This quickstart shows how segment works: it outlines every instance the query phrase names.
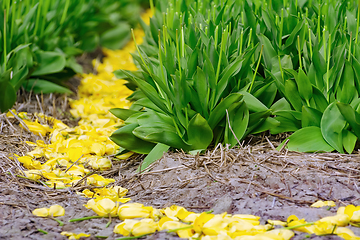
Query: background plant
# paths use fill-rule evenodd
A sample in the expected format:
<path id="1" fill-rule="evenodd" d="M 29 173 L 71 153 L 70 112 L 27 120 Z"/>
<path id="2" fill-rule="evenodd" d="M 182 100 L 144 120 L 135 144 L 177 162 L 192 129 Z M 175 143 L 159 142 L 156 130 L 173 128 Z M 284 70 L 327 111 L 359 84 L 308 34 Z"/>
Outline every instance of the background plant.
<path id="1" fill-rule="evenodd" d="M 0 111 L 4 112 L 12 106 L 16 100 L 16 93 L 21 86 L 36 93 L 47 93 L 52 92 L 71 93 L 71 91 L 61 86 L 62 81 L 67 79 L 71 76 L 82 71 L 81 66 L 76 63 L 75 56 L 85 52 L 92 52 L 99 46 L 115 49 L 121 48 L 130 39 L 130 26 L 134 26 L 137 22 L 139 14 L 142 10 L 140 4 L 145 1 L 116 1 L 104 0 L 96 1 L 92 0 L 70 1 L 52 1 L 48 0 L 22 1 L 5 0 L 0 3 L 0 23 L 1 27 L 0 40 Z"/>

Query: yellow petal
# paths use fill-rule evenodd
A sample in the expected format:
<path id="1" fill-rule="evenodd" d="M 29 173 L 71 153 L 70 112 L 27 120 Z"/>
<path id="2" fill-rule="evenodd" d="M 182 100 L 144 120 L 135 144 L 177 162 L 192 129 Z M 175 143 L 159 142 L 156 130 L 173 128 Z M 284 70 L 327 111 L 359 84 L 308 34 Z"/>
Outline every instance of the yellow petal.
<path id="1" fill-rule="evenodd" d="M 41 217 L 48 217 L 49 215 L 49 210 L 46 208 L 37 208 L 39 209 L 34 209 L 32 213 L 34 215 Z"/>
<path id="2" fill-rule="evenodd" d="M 81 233 L 77 234 L 70 232 L 63 231 L 65 232 L 61 232 L 61 235 L 69 237 L 67 238 L 70 239 L 80 239 L 82 237 L 88 237 L 92 236 L 89 234 Z"/>
<path id="3" fill-rule="evenodd" d="M 320 208 L 326 206 L 334 207 L 337 205 L 332 201 L 322 201 L 320 200 L 316 202 L 309 207 Z"/>
<path id="4" fill-rule="evenodd" d="M 139 236 L 141 235 L 153 233 L 157 231 L 158 227 L 157 223 L 156 223 L 151 219 L 143 219 L 138 222 L 139 223 L 134 224 L 134 225 L 131 232 L 133 236 Z"/>
<path id="5" fill-rule="evenodd" d="M 54 205 L 50 207 L 49 210 L 49 215 L 54 217 L 59 216 L 64 216 L 65 214 L 65 210 L 62 206 L 58 205 Z"/>

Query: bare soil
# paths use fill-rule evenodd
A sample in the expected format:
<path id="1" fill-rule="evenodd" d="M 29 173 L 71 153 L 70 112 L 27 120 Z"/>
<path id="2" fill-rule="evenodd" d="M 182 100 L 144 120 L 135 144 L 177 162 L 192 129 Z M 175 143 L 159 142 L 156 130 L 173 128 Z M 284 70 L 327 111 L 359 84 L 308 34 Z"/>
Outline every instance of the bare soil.
<path id="1" fill-rule="evenodd" d="M 197 213 L 212 210 L 216 213 L 227 212 L 231 214 L 240 213 L 260 216 L 263 224 L 269 219 L 286 221 L 287 217 L 293 214 L 308 221 L 315 221 L 323 217 L 335 214 L 337 207 L 329 209 L 324 208 L 318 209 L 308 207 L 317 200 L 333 200 L 340 206 L 351 204 L 360 205 L 359 179 L 360 175 L 360 156 L 358 152 L 351 155 L 332 153 L 308 154 L 274 150 L 281 143 L 277 137 L 264 135 L 247 139 L 243 147 L 228 149 L 220 145 L 199 156 L 194 156 L 179 152 L 169 152 L 146 172 L 139 175 L 136 171 L 144 156 L 136 155 L 125 161 L 113 160 L 113 168 L 100 174 L 115 179 L 115 184 L 129 189 L 128 195 L 133 201 L 158 208 L 162 208 L 177 204 Z M 82 189 L 57 190 L 46 188 L 15 176 L 22 167 L 8 158 L 10 153 L 22 155 L 31 150 L 24 141 L 34 141 L 40 138 L 21 129 L 16 118 L 7 118 L 5 114 L 0 114 L 0 239 L 67 239 L 59 233 L 66 231 L 78 233 L 82 232 L 91 234 L 90 239 L 100 239 L 95 236 L 106 236 L 111 240 L 122 236 L 112 233 L 114 226 L 121 221 L 114 218 L 109 228 L 105 227 L 108 219 L 94 219 L 80 222 L 68 223 L 69 219 L 95 215 L 83 206 L 88 200 L 77 195 L 74 191 Z M 40 96 L 26 94 L 19 97 L 20 101 L 15 107 L 18 111 L 41 112 L 57 118 L 70 125 L 76 124 L 76 120 L 69 115 L 66 97 L 52 94 Z M 31 212 L 36 208 L 47 207 L 53 204 L 60 204 L 66 209 L 66 215 L 58 218 L 64 222 L 64 226 L 60 227 L 56 221 L 33 216 Z M 295 239 L 342 239 L 336 236 L 309 236 L 303 233 L 296 233 Z M 178 237 L 160 231 L 143 239 L 178 239 Z M 356 235 L 360 236 L 360 229 L 351 227 Z M 38 230 L 48 231 L 47 235 Z"/>

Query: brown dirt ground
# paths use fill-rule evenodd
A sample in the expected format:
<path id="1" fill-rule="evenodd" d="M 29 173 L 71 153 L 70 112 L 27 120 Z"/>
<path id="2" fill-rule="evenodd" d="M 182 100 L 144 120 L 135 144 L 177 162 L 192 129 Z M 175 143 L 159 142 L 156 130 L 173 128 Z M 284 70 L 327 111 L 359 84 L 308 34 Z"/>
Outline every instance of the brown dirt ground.
<path id="1" fill-rule="evenodd" d="M 213 209 L 215 213 L 227 212 L 231 214 L 239 213 L 259 215 L 263 224 L 268 219 L 285 221 L 287 217 L 293 214 L 308 221 L 313 221 L 336 213 L 337 208 L 325 209 L 309 208 L 309 205 L 318 200 L 333 200 L 340 206 L 351 204 L 360 205 L 360 190 L 358 186 L 360 175 L 360 156 L 358 152 L 351 155 L 332 153 L 307 154 L 274 150 L 281 141 L 273 136 L 262 135 L 248 139 L 243 148 L 228 149 L 220 145 L 199 156 L 194 156 L 178 152 L 169 152 L 147 172 L 137 175 L 136 170 L 144 157 L 137 155 L 126 161 L 113 160 L 113 169 L 100 173 L 117 181 L 113 184 L 128 188 L 128 196 L 134 202 L 138 202 L 158 208 L 168 207 L 174 204 L 183 206 L 192 211 L 201 212 Z M 14 177 L 21 167 L 8 158 L 10 153 L 23 155 L 31 149 L 23 141 L 33 141 L 38 138 L 19 127 L 19 122 L 13 118 L 7 118 L 4 114 L 0 114 L 0 239 L 67 239 L 59 233 L 66 231 L 78 233 L 83 232 L 93 235 L 89 239 L 99 239 L 94 236 L 108 236 L 108 240 L 122 237 L 113 233 L 113 228 L 120 220 L 114 220 L 110 226 L 105 228 L 108 219 L 94 219 L 81 222 L 69 223 L 69 219 L 95 215 L 83 206 L 88 200 L 77 195 L 74 191 L 82 189 L 55 190 L 34 184 L 27 180 Z M 40 112 L 53 116 L 71 125 L 76 124 L 76 119 L 71 118 L 65 96 L 51 94 L 42 96 L 36 96 L 23 93 L 15 107 L 17 111 Z M 61 227 L 54 221 L 33 216 L 31 212 L 36 208 L 47 207 L 53 204 L 60 204 L 66 209 L 66 215 L 58 218 L 66 224 Z M 303 233 L 296 233 L 295 239 L 341 239 L 336 236 L 309 236 Z M 143 239 L 178 239 L 176 236 L 161 232 L 146 237 Z M 360 229 L 350 227 L 356 235 L 360 236 Z M 47 231 L 46 235 L 38 231 L 38 228 Z"/>

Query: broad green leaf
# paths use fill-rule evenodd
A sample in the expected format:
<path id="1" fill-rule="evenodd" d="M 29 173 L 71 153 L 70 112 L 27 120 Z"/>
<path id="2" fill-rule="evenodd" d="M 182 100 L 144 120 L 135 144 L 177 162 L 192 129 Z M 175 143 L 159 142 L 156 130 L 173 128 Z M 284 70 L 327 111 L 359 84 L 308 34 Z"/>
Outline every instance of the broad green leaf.
<path id="1" fill-rule="evenodd" d="M 139 126 L 137 123 L 132 123 L 134 124 L 125 125 L 120 128 L 111 134 L 110 139 L 118 145 L 124 148 L 137 153 L 142 154 L 148 154 L 154 148 L 156 144 L 146 141 L 143 140 L 137 137 L 132 133 L 135 128 Z"/>
<path id="2" fill-rule="evenodd" d="M 337 107 L 338 107 L 341 113 L 345 119 L 349 124 L 357 137 L 359 138 L 360 136 L 360 114 L 353 109 L 349 104 L 341 103 L 337 103 Z"/>
<path id="3" fill-rule="evenodd" d="M 309 126 L 311 127 L 306 127 L 299 130 L 293 133 L 290 137 L 283 141 L 283 142 L 277 149 L 281 149 L 284 144 L 288 139 L 289 141 L 287 145 L 286 144 L 287 149 L 291 151 L 304 152 L 330 152 L 334 150 L 334 148 L 327 143 L 324 139 L 320 128 L 315 126 Z"/>
<path id="4" fill-rule="evenodd" d="M 237 140 L 241 141 L 243 138 L 249 123 L 249 111 L 244 101 L 240 101 L 242 102 L 235 103 L 229 108 L 228 113 L 226 120 L 225 134 L 224 139 L 224 143 L 226 144 L 230 144 L 230 148 L 238 144 Z"/>
<path id="5" fill-rule="evenodd" d="M 345 67 L 342 75 L 340 84 L 337 88 L 338 91 L 340 96 L 338 96 L 338 100 L 341 102 L 345 103 L 349 103 L 353 100 L 356 89 L 355 87 L 355 83 L 354 79 L 355 79 L 353 68 L 350 63 L 346 59 L 345 66 Z"/>
<path id="6" fill-rule="evenodd" d="M 24 86 L 25 90 L 30 92 L 31 91 L 35 93 L 36 94 L 45 93 L 43 94 L 50 93 L 65 93 L 69 94 L 73 93 L 72 91 L 67 88 L 46 80 L 36 79 L 29 79 L 23 83 L 23 88 Z"/>
<path id="7" fill-rule="evenodd" d="M 315 103 L 315 106 L 312 107 L 314 107 L 321 112 L 324 112 L 326 108 L 327 108 L 329 104 L 324 95 L 317 87 L 313 86 L 313 99 Z"/>
<path id="8" fill-rule="evenodd" d="M 109 110 L 113 115 L 120 119 L 125 121 L 126 120 L 131 116 L 134 114 L 139 113 L 139 111 L 130 110 L 130 109 L 117 108 L 113 108 Z"/>
<path id="9" fill-rule="evenodd" d="M 270 117 L 267 117 L 264 122 L 252 131 L 251 134 L 257 134 L 265 132 L 269 130 L 275 129 L 277 127 L 281 124 L 279 121 L 274 118 Z"/>
<path id="10" fill-rule="evenodd" d="M 208 117 L 208 104 L 209 98 L 208 100 L 209 92 L 209 88 L 207 82 L 206 77 L 203 71 L 198 66 L 197 71 L 194 77 L 194 86 L 200 101 L 200 104 L 202 108 L 202 114 L 206 117 Z"/>
<path id="11" fill-rule="evenodd" d="M 241 100 L 243 96 L 242 94 L 238 93 L 233 93 L 229 95 L 218 104 L 210 113 L 209 120 L 208 118 L 208 123 L 212 130 L 213 129 L 214 129 L 221 120 L 224 119 L 224 118 L 226 114 L 226 109 L 228 109 L 232 104 Z"/>
<path id="12" fill-rule="evenodd" d="M 138 168 L 137 172 L 139 172 L 145 169 L 152 164 L 157 161 L 167 152 L 170 147 L 170 146 L 160 143 L 158 143 L 149 153 L 145 158 L 142 163 L 140 167 Z"/>
<path id="13" fill-rule="evenodd" d="M 266 68 L 271 71 L 274 62 L 274 58 L 277 62 L 277 54 L 268 38 L 265 36 L 261 34 L 257 37 L 259 37 L 261 44 L 261 45 L 265 46 L 263 48 L 263 55 L 265 63 Z M 278 66 L 278 63 L 277 64 Z"/>
<path id="14" fill-rule="evenodd" d="M 343 143 L 344 149 L 345 149 L 347 153 L 351 154 L 353 151 L 354 150 L 357 139 L 357 136 L 355 135 L 351 132 L 345 129 L 344 129 L 342 133 L 343 137 Z"/>
<path id="15" fill-rule="evenodd" d="M 19 90 L 21 86 L 26 78 L 29 72 L 28 67 L 25 65 L 23 65 L 19 70 L 19 71 L 15 73 L 10 81 L 11 84 L 15 90 L 15 91 Z"/>
<path id="16" fill-rule="evenodd" d="M 240 55 L 236 60 L 225 68 L 221 74 L 221 79 L 220 79 L 216 88 L 215 105 L 223 95 L 223 91 L 225 90 L 229 83 L 230 78 L 235 75 L 241 70 L 242 64 L 244 60 Z"/>
<path id="17" fill-rule="evenodd" d="M 321 125 L 321 131 L 324 138 L 328 143 L 340 153 L 344 153 L 342 139 L 342 132 L 346 124 L 346 122 L 344 118 L 338 108 L 335 102 L 332 102 L 324 112 L 322 117 L 320 127 Z"/>
<path id="18" fill-rule="evenodd" d="M 5 84 L 0 83 L 0 86 L 4 87 L 0 90 L 1 95 L 0 98 L 0 112 L 5 112 L 13 106 L 16 101 L 17 96 L 16 93 L 16 92 L 12 85 L 8 82 L 6 83 L 5 81 Z M 2 86 L 6 85 L 5 86 L 5 87 Z"/>
<path id="19" fill-rule="evenodd" d="M 35 70 L 32 74 L 32 76 L 38 76 L 50 74 L 60 72 L 65 68 L 66 62 L 65 56 L 62 54 L 57 52 L 43 51 L 36 51 L 35 53 L 36 59 L 36 61 L 38 64 Z"/>
<path id="20" fill-rule="evenodd" d="M 162 143 L 178 149 L 182 149 L 186 151 L 190 149 L 190 145 L 185 142 L 180 136 L 169 127 L 164 124 L 165 123 L 156 122 L 155 123 L 151 123 L 144 125 L 138 127 L 133 130 L 134 135 L 146 141 L 152 142 L 155 143 Z"/>
<path id="21" fill-rule="evenodd" d="M 119 22 L 121 23 L 117 23 L 117 26 L 104 32 L 100 37 L 100 43 L 102 47 L 104 47 L 115 50 L 123 48 L 131 38 L 130 30 L 130 26 L 127 23 L 123 22 Z"/>
<path id="22" fill-rule="evenodd" d="M 285 98 L 282 98 L 280 99 L 271 106 L 270 108 L 273 112 L 275 115 L 277 111 L 290 111 L 291 109 L 291 107 L 289 103 Z"/>
<path id="23" fill-rule="evenodd" d="M 285 83 L 285 95 L 287 99 L 291 104 L 293 108 L 297 111 L 301 112 L 302 106 L 303 105 L 302 102 L 299 92 L 296 85 L 294 81 L 290 80 L 287 80 Z"/>
<path id="24" fill-rule="evenodd" d="M 300 95 L 304 100 L 309 101 L 313 94 L 312 86 L 310 81 L 302 69 L 299 69 L 299 73 L 298 74 L 295 78 L 299 92 Z"/>
<path id="25" fill-rule="evenodd" d="M 267 111 L 268 109 L 266 106 L 255 97 L 251 94 L 247 92 L 243 91 L 238 92 L 243 95 L 243 98 L 246 104 L 249 111 L 254 112 L 258 112 Z"/>
<path id="26" fill-rule="evenodd" d="M 159 122 L 163 122 L 166 126 L 170 126 L 172 127 L 170 128 L 175 130 L 173 119 L 169 116 L 165 114 L 151 110 L 149 109 L 140 116 L 137 118 L 138 124 L 141 126 L 150 123 Z"/>
<path id="27" fill-rule="evenodd" d="M 277 134 L 285 132 L 294 132 L 300 129 L 301 127 L 301 122 L 295 118 L 291 115 L 289 116 L 291 117 L 277 116 L 274 119 L 281 123 L 277 126 L 271 129 L 270 128 L 270 133 L 273 134 Z"/>
<path id="28" fill-rule="evenodd" d="M 303 129 L 304 127 L 315 126 L 320 127 L 320 124 L 322 116 L 322 112 L 321 112 L 318 110 L 307 106 L 303 106 L 302 109 L 302 119 L 301 121 Z"/>
<path id="29" fill-rule="evenodd" d="M 207 121 L 198 113 L 190 120 L 187 131 L 188 140 L 186 141 L 192 146 L 190 147 L 194 150 L 203 150 L 207 149 L 207 148 L 212 141 L 213 137 L 212 129 L 210 127 Z"/>

